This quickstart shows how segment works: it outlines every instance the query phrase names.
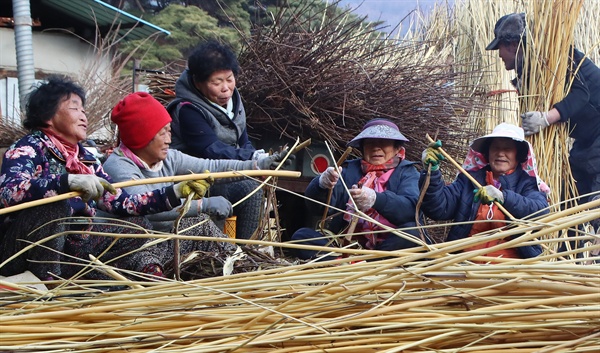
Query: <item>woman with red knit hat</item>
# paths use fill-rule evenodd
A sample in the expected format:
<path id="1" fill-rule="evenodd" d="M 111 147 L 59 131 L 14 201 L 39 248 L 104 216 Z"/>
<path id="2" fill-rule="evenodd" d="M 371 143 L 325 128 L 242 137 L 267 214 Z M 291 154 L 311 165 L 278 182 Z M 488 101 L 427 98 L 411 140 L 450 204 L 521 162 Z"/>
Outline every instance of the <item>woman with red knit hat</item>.
<path id="1" fill-rule="evenodd" d="M 120 143 L 104 164 L 105 171 L 116 181 L 174 176 L 192 173 L 201 173 L 205 171 L 218 172 L 237 170 L 268 169 L 284 156 L 278 153 L 264 157 L 256 161 L 224 160 L 216 160 L 197 158 L 169 148 L 171 141 L 171 118 L 166 109 L 148 93 L 137 92 L 128 95 L 115 106 L 111 115 L 112 121 L 117 124 L 119 131 Z M 192 201 L 191 206 L 180 223 L 180 228 L 193 228 L 185 234 L 222 237 L 222 233 L 211 221 L 203 222 L 209 218 L 223 220 L 233 214 L 232 204 L 222 196 L 214 196 Z M 178 209 L 147 216 L 156 230 L 171 232 L 174 221 L 179 215 Z M 228 246 L 215 242 L 193 242 L 182 247 L 182 252 L 189 252 L 194 250 L 215 251 L 217 246 Z M 168 187 L 172 183 L 162 183 L 158 184 L 132 186 L 124 189 L 132 193 L 143 193 L 158 187 Z M 226 182 L 235 188 L 241 179 Z M 243 207 L 243 203 L 237 207 Z"/>
<path id="2" fill-rule="evenodd" d="M 104 171 L 99 161 L 79 143 L 86 139 L 88 122 L 84 108 L 85 102 L 85 93 L 81 87 L 69 79 L 62 77 L 52 77 L 32 91 L 28 100 L 24 125 L 31 132 L 10 146 L 4 155 L 0 178 L 0 209 L 73 191 L 80 192 L 80 196 L 63 201 L 10 213 L 0 217 L 0 274 L 7 276 L 14 275 L 28 270 L 42 280 L 69 278 L 82 275 L 88 278 L 107 278 L 104 274 L 89 266 L 90 254 L 109 265 L 127 270 L 162 276 L 162 265 L 165 261 L 164 255 L 154 247 L 146 247 L 147 238 L 117 238 L 95 235 L 99 233 L 142 233 L 151 226 L 142 215 L 171 210 L 193 191 L 198 199 L 203 196 L 209 185 L 207 181 L 188 181 L 138 194 L 130 194 L 123 190 L 112 187 L 110 178 Z M 120 216 L 124 220 L 138 225 L 137 230 L 130 225 L 121 227 L 94 219 L 97 209 Z"/>

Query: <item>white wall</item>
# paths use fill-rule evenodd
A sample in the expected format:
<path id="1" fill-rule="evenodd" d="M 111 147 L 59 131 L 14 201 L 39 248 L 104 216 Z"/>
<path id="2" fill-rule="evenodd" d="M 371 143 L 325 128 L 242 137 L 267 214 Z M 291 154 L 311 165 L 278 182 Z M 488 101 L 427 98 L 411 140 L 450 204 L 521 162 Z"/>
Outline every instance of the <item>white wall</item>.
<path id="1" fill-rule="evenodd" d="M 21 122 L 20 117 L 20 106 L 18 82 L 18 78 L 8 77 L 0 79 L 0 92 L 1 116 L 4 121 L 16 125 L 20 125 Z"/>
<path id="2" fill-rule="evenodd" d="M 93 72 L 99 76 L 108 74 L 111 60 L 110 55 L 104 55 L 101 59 L 91 45 L 67 33 L 33 32 L 34 65 L 36 70 L 49 74 L 64 74 L 76 78 L 86 71 L 90 71 L 90 67 L 94 66 Z M 0 77 L 0 103 L 2 116 L 9 121 L 15 120 L 21 123 L 13 113 L 19 111 L 18 87 L 16 79 Z M 13 29 L 9 28 L 0 28 L 0 70 L 13 71 L 17 70 L 15 41 Z M 16 96 L 16 103 L 12 98 Z"/>
<path id="3" fill-rule="evenodd" d="M 34 59 L 35 69 L 50 73 L 77 74 L 92 60 L 97 60 L 96 55 L 91 45 L 67 33 L 33 32 Z M 13 30 L 9 28 L 0 28 L 0 67 L 9 70 L 16 70 L 16 53 Z"/>

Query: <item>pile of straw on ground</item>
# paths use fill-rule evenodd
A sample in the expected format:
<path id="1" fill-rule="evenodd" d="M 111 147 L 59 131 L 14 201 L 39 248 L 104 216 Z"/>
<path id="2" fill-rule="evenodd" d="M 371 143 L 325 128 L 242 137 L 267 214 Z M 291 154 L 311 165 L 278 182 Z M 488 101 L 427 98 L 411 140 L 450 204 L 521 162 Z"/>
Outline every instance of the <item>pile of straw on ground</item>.
<path id="1" fill-rule="evenodd" d="M 0 281 L 0 285 L 14 288 L 0 294 L 0 351 L 72 352 L 351 352 L 597 352 L 600 348 L 600 264 L 581 265 L 589 260 L 585 252 L 577 259 L 569 259 L 568 253 L 557 254 L 549 252 L 536 259 L 503 259 L 482 257 L 486 249 L 463 253 L 456 251 L 493 238 L 524 234 L 497 247 L 507 247 L 538 243 L 538 237 L 557 229 L 587 222 L 598 215 L 588 208 L 600 206 L 599 202 L 512 224 L 509 228 L 468 239 L 395 252 L 342 249 L 335 250 L 348 256 L 333 261 L 280 267 L 228 276 L 181 282 L 169 280 L 57 281 L 58 287 L 47 292 L 29 288 L 26 283 L 14 285 Z M 303 245 L 229 239 L 241 244 L 278 245 L 293 248 Z M 586 234 L 579 239 L 593 240 L 597 235 Z M 600 250 L 598 245 L 589 246 L 588 250 Z"/>
<path id="2" fill-rule="evenodd" d="M 599 201 L 559 211 L 555 204 L 548 216 L 510 221 L 505 228 L 463 240 L 429 245 L 392 253 L 353 249 L 335 249 L 342 258 L 330 262 L 276 265 L 271 258 L 252 257 L 258 266 L 250 271 L 237 271 L 235 275 L 178 282 L 164 279 L 97 281 L 77 279 L 54 282 L 55 288 L 45 291 L 33 289 L 26 283 L 13 284 L 0 280 L 0 285 L 13 289 L 0 292 L 0 351 L 73 352 L 427 352 L 435 353 L 466 352 L 506 353 L 553 352 L 596 352 L 600 350 L 600 264 L 594 262 L 591 253 L 600 251 L 598 235 L 592 234 L 586 223 L 598 216 Z M 496 238 L 511 239 L 497 248 L 539 243 L 545 249 L 541 257 L 526 260 L 486 258 L 483 250 L 463 253 L 459 250 Z M 557 232 L 580 227 L 578 239 L 584 246 L 558 253 L 560 239 L 549 236 Z M 281 244 L 263 241 L 227 239 L 241 245 L 272 246 L 290 249 L 308 246 L 289 243 Z M 211 257 L 196 262 L 198 275 L 218 274 L 221 267 L 202 270 Z M 146 237 L 191 239 L 185 236 L 169 234 L 147 234 Z M 211 238 L 196 236 L 196 240 L 215 241 Z M 399 236 L 406 236 L 401 230 L 393 230 Z M 422 129 L 417 139 L 423 140 Z M 223 259 L 213 259 L 221 264 Z"/>
<path id="3" fill-rule="evenodd" d="M 598 296 L 598 266 L 585 267 L 543 263 L 485 266 L 449 264 L 429 270 L 430 263 L 409 267 L 404 261 L 396 259 L 326 267 L 302 266 L 287 268 L 285 273 L 272 271 L 201 281 L 145 284 L 145 288 L 111 292 L 88 290 L 74 286 L 54 293 L 55 297 L 41 296 L 21 290 L 2 297 L 2 337 L 0 349 L 8 351 L 65 352 L 375 352 L 597 352 L 600 347 Z"/>

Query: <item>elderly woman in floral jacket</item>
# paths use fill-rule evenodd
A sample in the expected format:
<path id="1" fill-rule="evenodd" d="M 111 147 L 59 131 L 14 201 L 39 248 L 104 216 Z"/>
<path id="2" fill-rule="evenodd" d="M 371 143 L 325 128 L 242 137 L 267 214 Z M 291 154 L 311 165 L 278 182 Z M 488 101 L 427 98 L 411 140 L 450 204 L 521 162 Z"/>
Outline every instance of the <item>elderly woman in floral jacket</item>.
<path id="1" fill-rule="evenodd" d="M 2 216 L 0 227 L 0 274 L 12 275 L 28 270 L 42 280 L 72 277 L 89 262 L 89 255 L 93 255 L 101 261 L 116 267 L 154 275 L 162 275 L 162 265 L 167 259 L 154 247 L 144 248 L 148 240 L 143 238 L 116 238 L 94 235 L 89 232 L 126 233 L 135 233 L 130 227 L 126 228 L 98 222 L 92 219 L 98 209 L 121 216 L 127 221 L 141 225 L 137 232 L 151 227 L 145 218 L 136 216 L 169 210 L 181 204 L 181 197 L 187 197 L 192 190 L 200 198 L 205 192 L 209 185 L 206 181 L 190 181 L 140 194 L 131 195 L 120 189 L 115 189 L 109 184 L 110 179 L 94 156 L 79 143 L 86 138 L 88 121 L 84 110 L 85 94 L 82 88 L 67 78 L 52 77 L 35 89 L 29 96 L 24 125 L 31 132 L 13 144 L 4 155 L 0 178 L 0 207 L 4 208 L 73 191 L 81 192 L 81 196 L 71 198 L 65 201 L 34 207 Z M 86 276 L 92 278 L 105 277 L 101 273 L 88 270 Z M 67 231 L 76 231 L 65 235 L 60 234 Z"/>

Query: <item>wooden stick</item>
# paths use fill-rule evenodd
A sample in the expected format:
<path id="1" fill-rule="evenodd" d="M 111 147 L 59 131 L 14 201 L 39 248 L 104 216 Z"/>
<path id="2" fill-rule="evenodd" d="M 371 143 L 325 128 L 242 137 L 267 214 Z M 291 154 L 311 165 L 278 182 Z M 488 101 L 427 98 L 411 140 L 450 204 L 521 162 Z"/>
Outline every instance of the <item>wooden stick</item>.
<path id="1" fill-rule="evenodd" d="M 237 171 L 193 174 L 191 174 L 135 180 L 113 183 L 114 188 L 121 188 L 131 186 L 161 183 L 177 182 L 189 180 L 202 180 L 211 176 L 215 179 L 224 178 L 231 178 L 245 176 L 264 176 L 287 177 L 300 177 L 302 172 L 292 171 L 258 170 L 241 170 Z M 17 205 L 0 209 L 0 215 L 9 213 L 21 210 L 67 199 L 81 195 L 81 192 L 70 192 L 63 194 L 51 197 L 22 203 Z"/>
<path id="2" fill-rule="evenodd" d="M 172 231 L 176 236 L 179 232 L 179 225 L 182 219 L 185 215 L 191 206 L 191 203 L 195 195 L 195 192 L 191 192 L 186 199 L 182 206 L 178 211 L 179 215 L 174 222 Z M 173 249 L 174 251 L 173 258 L 175 279 L 178 281 L 181 281 L 180 271 L 181 267 L 180 254 L 180 239 L 176 237 L 174 240 L 174 245 Z"/>
<path id="3" fill-rule="evenodd" d="M 439 150 L 445 158 L 449 161 L 463 174 L 479 189 L 483 186 L 473 177 L 457 162 L 445 151 L 439 146 Z M 509 211 L 505 209 L 501 203 L 497 201 L 494 201 L 499 210 L 503 212 L 510 220 L 515 220 L 515 217 L 512 216 Z M 426 136 L 429 142 L 435 142 L 427 133 Z"/>
<path id="4" fill-rule="evenodd" d="M 98 269 L 108 275 L 117 280 L 125 281 L 129 282 L 129 280 L 106 265 L 99 260 L 94 256 L 91 254 L 89 254 L 89 257 L 92 262 L 93 263 L 99 266 L 99 268 Z M 139 289 L 144 288 L 144 287 L 138 284 L 131 284 L 130 287 L 135 289 Z"/>
<path id="5" fill-rule="evenodd" d="M 307 147 L 310 146 L 311 142 L 311 140 L 310 138 L 299 144 L 293 149 L 291 153 L 294 154 Z"/>
<path id="6" fill-rule="evenodd" d="M 431 173 L 431 164 L 427 164 L 427 170 L 426 177 L 422 186 L 417 203 L 415 209 L 415 223 L 418 228 L 421 239 L 424 242 L 426 242 L 426 235 L 422 226 L 420 223 L 420 211 L 423 200 L 430 183 Z M 434 136 L 434 140 L 437 140 L 439 133 L 439 127 Z"/>
<path id="7" fill-rule="evenodd" d="M 331 200 L 333 188 L 328 190 L 328 194 L 322 217 L 320 224 L 322 226 L 327 216 L 327 215 L 329 208 L 329 204 Z M 346 151 L 342 154 L 342 156 L 338 159 L 336 163 L 336 167 L 339 167 L 348 157 L 352 150 L 352 147 L 347 147 Z"/>

